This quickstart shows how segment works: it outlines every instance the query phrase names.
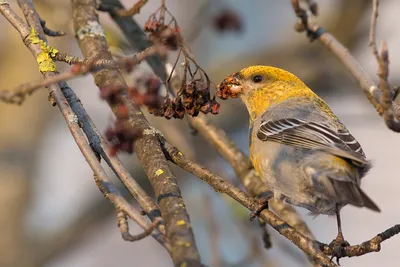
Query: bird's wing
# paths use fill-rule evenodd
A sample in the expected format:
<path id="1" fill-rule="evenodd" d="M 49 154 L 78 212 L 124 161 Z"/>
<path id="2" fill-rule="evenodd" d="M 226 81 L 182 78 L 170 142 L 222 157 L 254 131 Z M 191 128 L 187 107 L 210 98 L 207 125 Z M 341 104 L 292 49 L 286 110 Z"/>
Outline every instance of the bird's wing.
<path id="1" fill-rule="evenodd" d="M 261 121 L 260 128 L 257 133 L 258 138 L 263 141 L 273 141 L 288 145 L 318 150 L 323 150 L 327 152 L 340 157 L 349 159 L 356 163 L 363 165 L 368 164 L 363 151 L 360 145 L 352 135 L 345 128 L 336 131 L 323 124 L 292 118 L 284 118 L 286 119 L 268 120 Z"/>

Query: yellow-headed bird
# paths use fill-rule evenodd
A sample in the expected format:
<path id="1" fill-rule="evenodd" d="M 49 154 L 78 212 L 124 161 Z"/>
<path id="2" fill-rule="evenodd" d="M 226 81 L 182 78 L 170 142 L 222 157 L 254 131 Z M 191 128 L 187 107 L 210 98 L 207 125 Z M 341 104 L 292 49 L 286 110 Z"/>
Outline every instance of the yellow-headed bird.
<path id="1" fill-rule="evenodd" d="M 250 156 L 253 164 L 260 177 L 270 188 L 275 198 L 297 206 L 306 208 L 314 215 L 323 214 L 332 215 L 336 214 L 338 221 L 338 235 L 333 243 L 339 246 L 345 244 L 341 230 L 339 210 L 344 206 L 350 204 L 360 207 L 366 207 L 375 211 L 380 211 L 378 207 L 360 188 L 361 179 L 367 172 L 370 166 L 360 145 L 330 109 L 327 104 L 310 89 L 296 76 L 282 69 L 266 66 L 250 66 L 226 78 L 218 87 L 218 95 L 223 99 L 240 97 L 246 106 L 250 116 Z"/>

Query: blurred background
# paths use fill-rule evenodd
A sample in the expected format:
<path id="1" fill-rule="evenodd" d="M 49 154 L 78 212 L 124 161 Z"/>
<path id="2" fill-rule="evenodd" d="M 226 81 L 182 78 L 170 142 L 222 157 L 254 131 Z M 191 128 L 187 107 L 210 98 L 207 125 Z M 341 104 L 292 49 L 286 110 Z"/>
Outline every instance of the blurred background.
<path id="1" fill-rule="evenodd" d="M 48 267 L 165 266 L 173 266 L 168 255 L 152 238 L 133 243 L 122 241 L 113 208 L 103 197 L 94 183 L 92 173 L 73 140 L 59 111 L 47 102 L 47 91 L 43 89 L 33 95 L 20 107 L 0 103 L 0 266 Z M 296 20 L 289 1 L 263 0 L 242 1 L 238 0 L 199 1 L 166 0 L 167 7 L 175 16 L 199 63 L 217 84 L 226 76 L 246 66 L 258 64 L 277 66 L 293 72 L 324 98 L 360 143 L 375 166 L 363 181 L 363 188 L 380 207 L 383 213 L 377 214 L 365 209 L 347 207 L 342 210 L 342 221 L 345 238 L 352 244 L 358 244 L 399 222 L 400 180 L 397 173 L 397 154 L 394 149 L 400 146 L 399 136 L 388 130 L 348 72 L 335 57 L 317 41 L 310 44 L 304 35 L 292 30 Z M 258 224 L 248 220 L 249 213 L 229 199 L 215 192 L 206 184 L 174 167 L 177 175 L 193 226 L 203 262 L 210 266 L 308 266 L 308 262 L 300 250 L 271 229 L 273 248 L 267 251 L 263 247 Z M 318 22 L 345 44 L 369 74 L 376 78 L 377 65 L 368 46 L 368 35 L 371 12 L 371 1 L 361 0 L 318 0 L 320 13 Z M 41 78 L 34 60 L 21 41 L 20 35 L 0 16 L 0 89 L 13 88 L 21 83 Z M 175 145 L 188 155 L 229 180 L 236 181 L 232 170 L 202 138 L 193 134 L 186 120 L 169 120 L 146 116 Z M 49 38 L 51 45 L 64 52 L 75 55 L 81 55 L 73 34 L 70 1 L 36 0 L 36 7 L 50 29 L 67 31 L 67 37 Z M 400 10 L 400 6 L 396 0 L 381 1 L 377 31 L 377 41 L 384 39 L 388 42 L 390 57 L 390 81 L 392 85 L 400 84 L 400 35 L 395 24 Z M 237 99 L 221 102 L 221 112 L 219 116 L 208 115 L 214 122 L 227 131 L 242 149 L 248 153 L 248 119 L 246 110 Z M 87 77 L 69 82 L 102 132 L 114 119 L 108 106 L 101 99 L 91 76 Z M 400 260 L 397 255 L 400 244 L 400 237 L 395 237 L 383 243 L 381 252 L 368 254 L 358 258 L 341 258 L 341 266 L 400 266 Z M 319 241 L 329 243 L 336 235 L 336 219 L 326 216 L 310 217 L 304 209 L 298 209 Z M 133 54 L 119 30 L 106 14 L 99 14 L 115 53 Z M 151 192 L 149 184 L 135 156 L 120 155 L 123 161 L 137 180 Z M 237 30 L 221 32 L 217 21 L 227 14 L 235 14 L 240 24 Z M 160 4 L 159 0 L 149 1 L 135 18 L 142 25 Z M 142 232 L 140 228 L 131 222 L 131 234 Z M 141 64 L 141 71 L 150 72 L 145 62 Z M 122 0 L 126 6 L 131 6 L 134 0 Z M 60 71 L 69 69 L 65 64 L 58 64 Z M 14 1 L 9 1 L 13 8 L 20 13 Z M 172 63 L 175 59 L 172 53 L 169 59 Z"/>

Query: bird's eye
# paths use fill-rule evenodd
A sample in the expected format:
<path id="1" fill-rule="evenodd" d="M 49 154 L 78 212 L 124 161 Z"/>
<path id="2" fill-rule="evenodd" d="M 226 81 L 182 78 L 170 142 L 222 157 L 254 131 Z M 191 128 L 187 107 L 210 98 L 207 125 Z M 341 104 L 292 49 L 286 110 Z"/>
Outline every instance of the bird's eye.
<path id="1" fill-rule="evenodd" d="M 260 75 L 255 75 L 252 79 L 252 80 L 254 83 L 258 83 L 262 81 L 263 79 L 264 78 Z"/>

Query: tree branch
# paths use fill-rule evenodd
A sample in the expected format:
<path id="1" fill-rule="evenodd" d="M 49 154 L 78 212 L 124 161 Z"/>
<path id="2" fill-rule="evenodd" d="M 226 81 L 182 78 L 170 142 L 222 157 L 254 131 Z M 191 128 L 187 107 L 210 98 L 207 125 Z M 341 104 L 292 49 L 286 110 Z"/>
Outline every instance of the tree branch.
<path id="1" fill-rule="evenodd" d="M 119 0 L 103 0 L 101 5 L 109 14 L 116 24 L 120 27 L 132 48 L 137 51 L 141 51 L 152 45 L 143 31 L 141 27 L 130 17 L 122 17 L 117 14 L 114 10 L 125 10 L 124 6 L 123 6 Z M 167 80 L 167 76 L 165 66 L 161 58 L 156 55 L 151 57 L 146 58 L 146 60 L 150 66 L 161 80 L 163 81 Z"/>
<path id="2" fill-rule="evenodd" d="M 0 101 L 6 102 L 6 103 L 19 105 L 23 103 L 26 97 L 30 95 L 36 91 L 49 85 L 73 79 L 81 76 L 86 75 L 90 72 L 98 71 L 102 69 L 124 69 L 131 68 L 141 63 L 146 57 L 157 54 L 165 54 L 165 49 L 160 45 L 156 45 L 147 48 L 133 57 L 125 57 L 115 61 L 111 59 L 83 59 L 66 55 L 62 53 L 57 53 L 54 58 L 56 60 L 60 60 L 75 64 L 79 64 L 72 67 L 70 71 L 63 73 L 54 75 L 50 77 L 46 77 L 39 81 L 25 83 L 12 90 L 0 90 Z"/>
<path id="3" fill-rule="evenodd" d="M 121 181 L 152 221 L 156 218 L 161 216 L 159 209 L 148 194 L 144 191 L 136 181 L 124 167 L 118 156 L 112 156 L 109 151 L 108 146 L 84 108 L 80 100 L 69 86 L 64 82 L 60 83 L 61 89 L 71 108 L 76 115 L 81 126 L 94 152 L 101 156 Z M 165 235 L 165 229 L 163 224 L 158 224 L 158 228 L 161 233 Z"/>
<path id="4" fill-rule="evenodd" d="M 119 101 L 113 103 L 109 102 L 111 108 L 118 119 L 124 122 L 124 124 L 133 129 L 140 129 L 144 134 L 135 141 L 134 148 L 138 158 L 142 165 L 154 189 L 166 227 L 166 234 L 171 246 L 171 255 L 175 266 L 181 266 L 181 264 L 186 264 L 190 266 L 201 266 L 190 222 L 176 179 L 169 166 L 163 154 L 158 137 L 158 131 L 150 126 L 138 107 L 132 101 L 125 91 L 119 95 Z M 98 21 L 98 17 L 96 11 L 96 4 L 94 0 L 72 0 L 72 7 L 75 32 L 79 33 L 90 32 L 90 34 L 78 34 L 78 40 L 81 50 L 85 57 L 91 58 L 96 55 L 100 58 L 107 59 L 112 59 L 110 52 L 109 53 L 103 30 Z M 112 85 L 126 88 L 126 84 L 119 72 L 115 70 L 104 69 L 93 74 L 97 85 L 102 88 Z M 118 110 L 121 105 L 128 107 L 129 113 L 128 119 L 119 115 Z"/>
<path id="5" fill-rule="evenodd" d="M 114 205 L 123 210 L 142 227 L 146 230 L 149 226 L 149 223 L 142 217 L 139 211 L 138 211 L 123 198 L 119 192 L 111 182 L 97 159 L 96 155 L 87 142 L 85 137 L 82 133 L 75 115 L 68 104 L 62 93 L 58 84 L 54 84 L 49 86 L 50 91 L 52 92 L 55 100 L 66 121 L 69 128 L 77 144 L 93 171 L 98 180 L 104 188 L 104 191 L 108 196 L 110 200 Z M 7 3 L 3 4 L 0 4 L 0 11 L 19 32 L 23 40 L 26 40 L 30 32 L 28 25 L 23 22 Z M 18 2 L 22 9 L 24 14 L 30 14 L 26 18 L 30 25 L 34 25 L 35 29 L 44 36 L 40 23 L 37 25 L 35 21 L 38 17 L 32 3 L 33 2 L 20 0 Z M 29 50 L 30 50 L 35 58 L 41 51 L 39 44 L 34 44 L 31 42 L 24 42 Z M 161 244 L 166 247 L 168 246 L 163 236 L 159 234 L 153 234 L 152 236 Z M 44 77 L 51 77 L 56 74 L 52 72 L 43 72 Z"/>
<path id="6" fill-rule="evenodd" d="M 372 52 L 375 57 L 378 64 L 379 88 L 382 92 L 381 99 L 381 103 L 383 111 L 383 117 L 385 121 L 389 128 L 397 132 L 400 132 L 400 124 L 399 117 L 394 114 L 400 114 L 400 106 L 396 105 L 393 101 L 393 91 L 388 81 L 389 71 L 389 56 L 387 44 L 383 40 L 381 47 L 381 52 L 379 53 L 377 48 L 376 41 L 376 28 L 378 13 L 379 0 L 373 0 L 373 6 L 370 29 L 369 42 Z M 394 112 L 396 108 L 399 113 Z"/>
<path id="7" fill-rule="evenodd" d="M 363 255 L 372 252 L 379 252 L 381 248 L 381 243 L 386 240 L 394 236 L 395 235 L 400 233 L 400 223 L 394 226 L 379 234 L 373 238 L 358 245 L 344 247 L 343 250 L 342 255 L 346 257 L 362 256 Z M 335 253 L 329 245 L 320 243 L 320 249 L 327 255 L 332 255 Z"/>

